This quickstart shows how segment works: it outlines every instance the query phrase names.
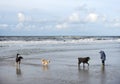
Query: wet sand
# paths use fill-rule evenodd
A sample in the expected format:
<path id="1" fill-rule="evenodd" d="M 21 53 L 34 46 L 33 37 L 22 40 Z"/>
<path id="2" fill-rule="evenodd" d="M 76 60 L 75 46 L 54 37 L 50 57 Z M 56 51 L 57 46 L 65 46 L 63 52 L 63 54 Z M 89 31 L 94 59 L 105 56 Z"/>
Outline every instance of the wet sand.
<path id="1" fill-rule="evenodd" d="M 64 56 L 62 57 L 64 58 L 51 57 L 50 59 L 51 61 L 49 65 L 47 66 L 42 66 L 40 61 L 39 58 L 25 58 L 22 60 L 21 67 L 19 68 L 15 66 L 14 58 L 4 59 L 5 60 L 0 60 L 0 84 L 120 84 L 120 66 L 108 63 L 105 67 L 102 67 L 101 64 L 97 63 L 99 64 L 92 63 L 93 60 L 91 59 L 90 65 L 88 68 L 87 64 L 85 67 L 82 67 L 82 64 L 79 68 L 77 64 L 77 60 L 76 58 L 70 59 L 73 57 L 68 58 Z M 47 53 L 50 55 L 53 55 L 49 53 Z M 48 58 L 47 56 L 46 58 Z M 99 59 L 98 61 L 100 61 Z"/>

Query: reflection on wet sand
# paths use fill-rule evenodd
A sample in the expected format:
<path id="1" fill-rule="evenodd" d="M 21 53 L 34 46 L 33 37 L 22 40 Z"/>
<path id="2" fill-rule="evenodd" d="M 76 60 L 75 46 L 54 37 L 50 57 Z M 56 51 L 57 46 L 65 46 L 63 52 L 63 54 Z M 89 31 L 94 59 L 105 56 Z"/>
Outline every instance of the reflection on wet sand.
<path id="1" fill-rule="evenodd" d="M 102 66 L 101 69 L 101 84 L 106 84 L 106 73 L 105 66 Z"/>
<path id="2" fill-rule="evenodd" d="M 102 74 L 105 74 L 105 66 L 102 66 L 101 69 Z"/>
<path id="3" fill-rule="evenodd" d="M 43 71 L 47 71 L 49 69 L 48 65 L 43 65 L 42 68 Z"/>
<path id="4" fill-rule="evenodd" d="M 22 73 L 20 68 L 16 68 L 16 73 L 19 77 L 20 75 L 21 77 Z"/>
<path id="5" fill-rule="evenodd" d="M 16 69 L 16 74 L 17 76 L 21 76 L 22 74 L 19 64 L 18 66 L 17 64 Z"/>
<path id="6" fill-rule="evenodd" d="M 84 82 L 84 84 L 90 84 L 89 81 L 90 80 L 89 77 L 90 79 L 89 74 L 89 67 L 82 67 L 84 68 L 78 67 L 78 71 L 79 75 L 80 83 Z"/>

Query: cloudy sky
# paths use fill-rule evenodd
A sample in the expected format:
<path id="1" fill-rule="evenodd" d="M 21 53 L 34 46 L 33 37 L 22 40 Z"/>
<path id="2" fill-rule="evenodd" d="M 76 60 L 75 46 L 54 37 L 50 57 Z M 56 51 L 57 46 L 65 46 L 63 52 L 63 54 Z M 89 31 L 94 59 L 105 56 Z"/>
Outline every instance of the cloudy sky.
<path id="1" fill-rule="evenodd" d="M 120 36 L 120 0 L 0 0 L 0 36 L 5 36 L 3 35 L 10 36 L 39 36 L 58 35 L 65 35 L 94 36 Z"/>

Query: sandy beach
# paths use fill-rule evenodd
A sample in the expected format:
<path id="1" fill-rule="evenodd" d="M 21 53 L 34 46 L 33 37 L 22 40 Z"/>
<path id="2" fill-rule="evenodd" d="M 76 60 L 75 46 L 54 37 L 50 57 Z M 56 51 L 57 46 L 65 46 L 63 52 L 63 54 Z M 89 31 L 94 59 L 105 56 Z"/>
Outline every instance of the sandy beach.
<path id="1" fill-rule="evenodd" d="M 28 46 L 26 47 L 27 44 L 23 43 L 22 45 L 14 44 L 10 44 L 9 42 L 10 47 L 1 47 L 1 52 L 0 50 L 1 55 L 0 62 L 0 84 L 120 84 L 120 61 L 119 63 L 120 57 L 119 46 L 120 46 L 119 42 L 105 42 L 99 43 L 89 42 L 91 43 L 68 44 L 50 44 L 43 46 L 40 44 L 30 44 L 28 48 Z M 82 63 L 80 67 L 78 67 L 78 62 L 77 58 L 80 57 L 86 57 L 84 56 L 88 56 L 91 58 L 89 62 L 90 66 L 85 65 L 85 68 L 82 67 L 82 65 Z M 101 62 L 99 53 L 98 53 L 100 49 L 105 50 L 107 57 L 106 64 L 103 68 L 101 65 Z M 20 68 L 16 67 L 15 64 L 15 60 L 16 54 L 17 52 L 21 53 L 21 57 L 22 55 L 24 58 L 21 63 L 21 64 Z M 50 64 L 47 66 L 43 66 L 40 61 L 41 58 L 45 58 L 50 60 Z M 41 50 L 41 52 L 39 54 L 37 51 L 39 46 Z M 5 46 L 9 44 L 7 43 L 3 44 L 0 45 L 4 46 L 3 45 Z M 46 50 L 46 52 L 43 52 L 42 50 Z M 34 50 L 35 53 L 31 52 Z M 18 49 L 18 45 L 19 47 L 21 49 Z M 28 54 L 28 50 L 29 52 L 31 54 Z"/>
<path id="2" fill-rule="evenodd" d="M 55 84 L 53 83 L 62 84 L 97 84 L 119 84 L 120 82 L 119 77 L 120 79 L 120 68 L 119 66 L 107 65 L 104 67 L 103 67 L 100 65 L 91 65 L 88 67 L 87 68 L 87 64 L 85 68 L 84 69 L 81 64 L 81 67 L 78 67 L 77 64 L 76 60 L 73 64 L 71 63 L 69 65 L 69 62 L 74 62 L 73 61 L 65 60 L 64 58 L 60 59 L 55 58 L 57 59 L 56 60 L 52 59 L 51 58 L 51 62 L 49 66 L 42 66 L 41 63 L 38 62 L 41 60 L 35 60 L 37 59 L 31 60 L 26 62 L 25 59 L 23 60 L 20 68 L 16 68 L 16 66 L 14 64 L 14 60 L 10 59 L 10 60 L 8 59 L 1 62 L 0 63 L 0 84 Z"/>

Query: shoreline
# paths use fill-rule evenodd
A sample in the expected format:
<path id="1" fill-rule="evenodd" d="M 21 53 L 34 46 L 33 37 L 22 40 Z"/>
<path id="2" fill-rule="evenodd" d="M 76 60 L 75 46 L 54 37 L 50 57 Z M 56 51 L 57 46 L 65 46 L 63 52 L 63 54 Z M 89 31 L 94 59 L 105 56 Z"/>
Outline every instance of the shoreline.
<path id="1" fill-rule="evenodd" d="M 82 64 L 80 68 L 79 68 L 76 62 L 76 66 L 75 64 L 66 64 L 63 60 L 59 60 L 59 64 L 58 62 L 54 60 L 46 67 L 42 66 L 41 63 L 37 63 L 36 60 L 32 60 L 30 64 L 30 62 L 26 63 L 23 60 L 20 68 L 16 68 L 13 61 L 15 60 L 10 60 L 6 65 L 3 63 L 7 61 L 5 60 L 4 60 L 2 65 L 0 61 L 0 78 L 1 84 L 27 84 L 25 83 L 34 84 L 32 83 L 39 84 L 55 84 L 53 83 L 62 84 L 80 84 L 78 83 L 87 84 L 114 84 L 119 84 L 120 82 L 119 80 L 120 76 L 120 71 L 119 73 L 120 68 L 119 66 L 109 65 L 105 65 L 107 66 L 103 67 L 100 65 L 90 65 L 88 68 L 87 64 L 85 68 L 84 67 L 83 69 Z"/>
<path id="2" fill-rule="evenodd" d="M 0 47 L 0 84 L 55 84 L 53 83 L 62 84 L 120 84 L 120 62 L 119 64 L 120 56 L 120 51 L 119 53 L 120 47 L 120 43 L 115 41 L 111 42 L 104 41 L 103 43 L 97 43 L 90 42 L 89 44 L 86 40 L 86 42 L 79 43 L 63 44 L 35 44 L 37 43 L 30 44 L 29 42 L 26 44 L 21 44 L 13 43 L 15 44 L 8 43 L 7 45 L 5 44 L 0 44 L 4 47 Z M 87 67 L 83 68 L 81 63 L 80 69 L 78 66 L 78 57 L 89 57 L 91 58 L 89 62 L 90 66 L 84 65 Z M 106 66 L 103 68 L 101 65 L 101 61 L 99 52 L 100 50 L 104 50 L 106 54 Z M 16 68 L 15 63 L 16 53 L 19 53 L 24 58 L 21 62 L 21 66 L 20 68 Z M 42 66 L 40 59 L 43 58 L 50 60 L 50 64 L 46 67 Z"/>

